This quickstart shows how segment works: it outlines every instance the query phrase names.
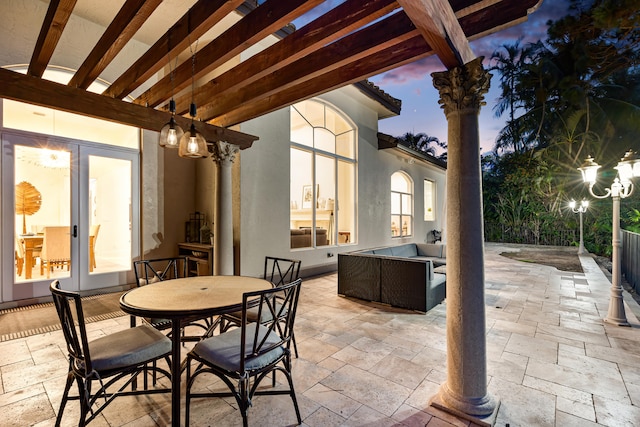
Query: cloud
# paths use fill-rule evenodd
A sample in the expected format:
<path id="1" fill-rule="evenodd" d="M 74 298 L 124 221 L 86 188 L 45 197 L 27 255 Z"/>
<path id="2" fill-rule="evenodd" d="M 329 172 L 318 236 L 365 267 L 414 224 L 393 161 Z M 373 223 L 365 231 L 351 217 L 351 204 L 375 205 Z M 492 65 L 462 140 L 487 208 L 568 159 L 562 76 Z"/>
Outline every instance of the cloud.
<path id="1" fill-rule="evenodd" d="M 530 15 L 527 21 L 520 24 L 471 42 L 472 50 L 477 56 L 485 56 L 485 67 L 494 52 L 505 44 L 512 44 L 522 36 L 521 45 L 526 45 L 545 38 L 549 20 L 557 20 L 566 14 L 568 10 L 568 0 L 545 0 L 539 9 Z M 383 87 L 402 85 L 418 80 L 422 80 L 426 77 L 430 78 L 431 73 L 444 70 L 444 67 L 437 57 L 433 55 L 371 78 L 378 85 Z"/>
<path id="2" fill-rule="evenodd" d="M 430 56 L 403 66 L 392 70 L 375 77 L 375 84 L 380 85 L 402 85 L 414 80 L 421 80 L 429 76 L 433 72 L 445 70 L 442 64 L 436 56 Z"/>

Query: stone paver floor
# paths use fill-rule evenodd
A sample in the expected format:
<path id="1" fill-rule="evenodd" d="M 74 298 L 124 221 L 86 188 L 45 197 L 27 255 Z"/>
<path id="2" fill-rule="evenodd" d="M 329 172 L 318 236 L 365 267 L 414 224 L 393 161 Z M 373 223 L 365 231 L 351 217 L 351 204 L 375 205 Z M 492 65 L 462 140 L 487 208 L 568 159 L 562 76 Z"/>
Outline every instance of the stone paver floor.
<path id="1" fill-rule="evenodd" d="M 585 273 L 562 272 L 551 267 L 514 261 L 498 255 L 504 250 L 515 250 L 495 244 L 486 244 L 485 259 L 488 391 L 501 401 L 495 426 L 640 426 L 640 323 L 637 318 L 640 308 L 627 294 L 625 308 L 632 327 L 618 327 L 603 322 L 608 305 L 610 283 L 590 256 L 580 257 Z M 304 424 L 310 427 L 352 426 L 474 426 L 469 421 L 458 419 L 428 405 L 446 378 L 446 324 L 444 303 L 424 315 L 337 296 L 337 274 L 304 280 L 296 325 L 296 336 L 300 357 L 293 362 L 294 381 Z M 63 338 L 59 331 L 0 343 L 0 409 L 3 426 L 54 426 L 67 369 Z M 164 426 L 170 424 L 170 400 L 168 394 L 150 397 L 116 399 L 91 426 Z M 282 426 L 295 424 L 295 414 L 289 397 L 262 396 L 255 399 L 249 411 L 249 426 Z M 192 403 L 192 426 L 240 426 L 242 420 L 232 400 L 208 399 Z M 92 337 L 129 327 L 128 315 L 87 325 Z M 63 425 L 77 425 L 77 402 L 69 402 L 64 414 Z M 218 387 L 219 383 L 213 381 L 205 387 Z"/>

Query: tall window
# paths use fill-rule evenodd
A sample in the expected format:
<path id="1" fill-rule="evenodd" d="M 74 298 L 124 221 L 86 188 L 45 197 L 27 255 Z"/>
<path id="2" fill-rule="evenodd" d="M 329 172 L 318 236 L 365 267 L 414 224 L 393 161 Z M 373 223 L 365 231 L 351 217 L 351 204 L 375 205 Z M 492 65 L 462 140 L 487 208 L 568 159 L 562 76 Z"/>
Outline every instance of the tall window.
<path id="1" fill-rule="evenodd" d="M 312 247 L 356 242 L 356 128 L 346 116 L 325 103 L 315 100 L 308 100 L 292 105 L 290 112 L 291 163 L 290 168 L 290 212 L 291 248 Z"/>
<path id="2" fill-rule="evenodd" d="M 424 221 L 436 221 L 435 213 L 436 197 L 435 184 L 433 181 L 424 179 Z"/>
<path id="3" fill-rule="evenodd" d="M 411 179 L 405 172 L 395 172 L 391 177 L 391 236 L 396 237 L 412 236 L 413 220 L 412 216 L 413 198 L 413 184 Z"/>

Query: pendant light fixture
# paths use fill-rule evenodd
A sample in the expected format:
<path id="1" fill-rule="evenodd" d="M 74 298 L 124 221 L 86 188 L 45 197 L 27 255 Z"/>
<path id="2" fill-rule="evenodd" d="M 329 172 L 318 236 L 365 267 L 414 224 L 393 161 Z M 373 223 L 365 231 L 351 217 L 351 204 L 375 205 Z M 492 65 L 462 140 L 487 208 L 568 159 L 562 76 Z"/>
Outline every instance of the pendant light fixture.
<path id="1" fill-rule="evenodd" d="M 160 132 L 159 139 L 159 144 L 161 147 L 174 149 L 178 148 L 179 142 L 184 133 L 183 129 L 176 123 L 174 118 L 176 109 L 176 104 L 173 98 L 174 92 L 173 88 L 174 80 L 174 68 L 171 67 L 171 60 L 169 56 L 170 77 L 172 88 L 172 97 L 169 104 L 169 109 L 172 115 L 168 123 L 164 125 Z"/>
<path id="2" fill-rule="evenodd" d="M 195 72 L 195 51 L 192 51 L 192 101 L 190 105 L 191 126 L 189 130 L 185 132 L 179 142 L 179 151 L 178 153 L 180 157 L 197 158 L 208 157 L 209 154 L 206 141 L 202 134 L 196 130 L 194 123 L 197 113 L 196 106 L 194 100 Z M 197 48 L 197 41 L 196 43 L 196 50 Z"/>

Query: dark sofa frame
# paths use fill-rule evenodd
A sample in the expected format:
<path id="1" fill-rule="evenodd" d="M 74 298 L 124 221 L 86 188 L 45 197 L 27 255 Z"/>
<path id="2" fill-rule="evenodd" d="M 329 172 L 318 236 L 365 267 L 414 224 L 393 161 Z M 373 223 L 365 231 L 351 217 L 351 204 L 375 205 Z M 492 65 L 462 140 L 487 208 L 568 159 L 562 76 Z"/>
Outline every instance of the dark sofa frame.
<path id="1" fill-rule="evenodd" d="M 435 273 L 432 260 L 421 257 L 405 257 L 372 253 L 381 250 L 377 250 L 357 251 L 338 255 L 338 294 L 348 297 L 354 297 L 366 300 L 384 303 L 393 306 L 424 312 L 428 311 L 443 301 L 446 293 L 446 274 Z"/>

